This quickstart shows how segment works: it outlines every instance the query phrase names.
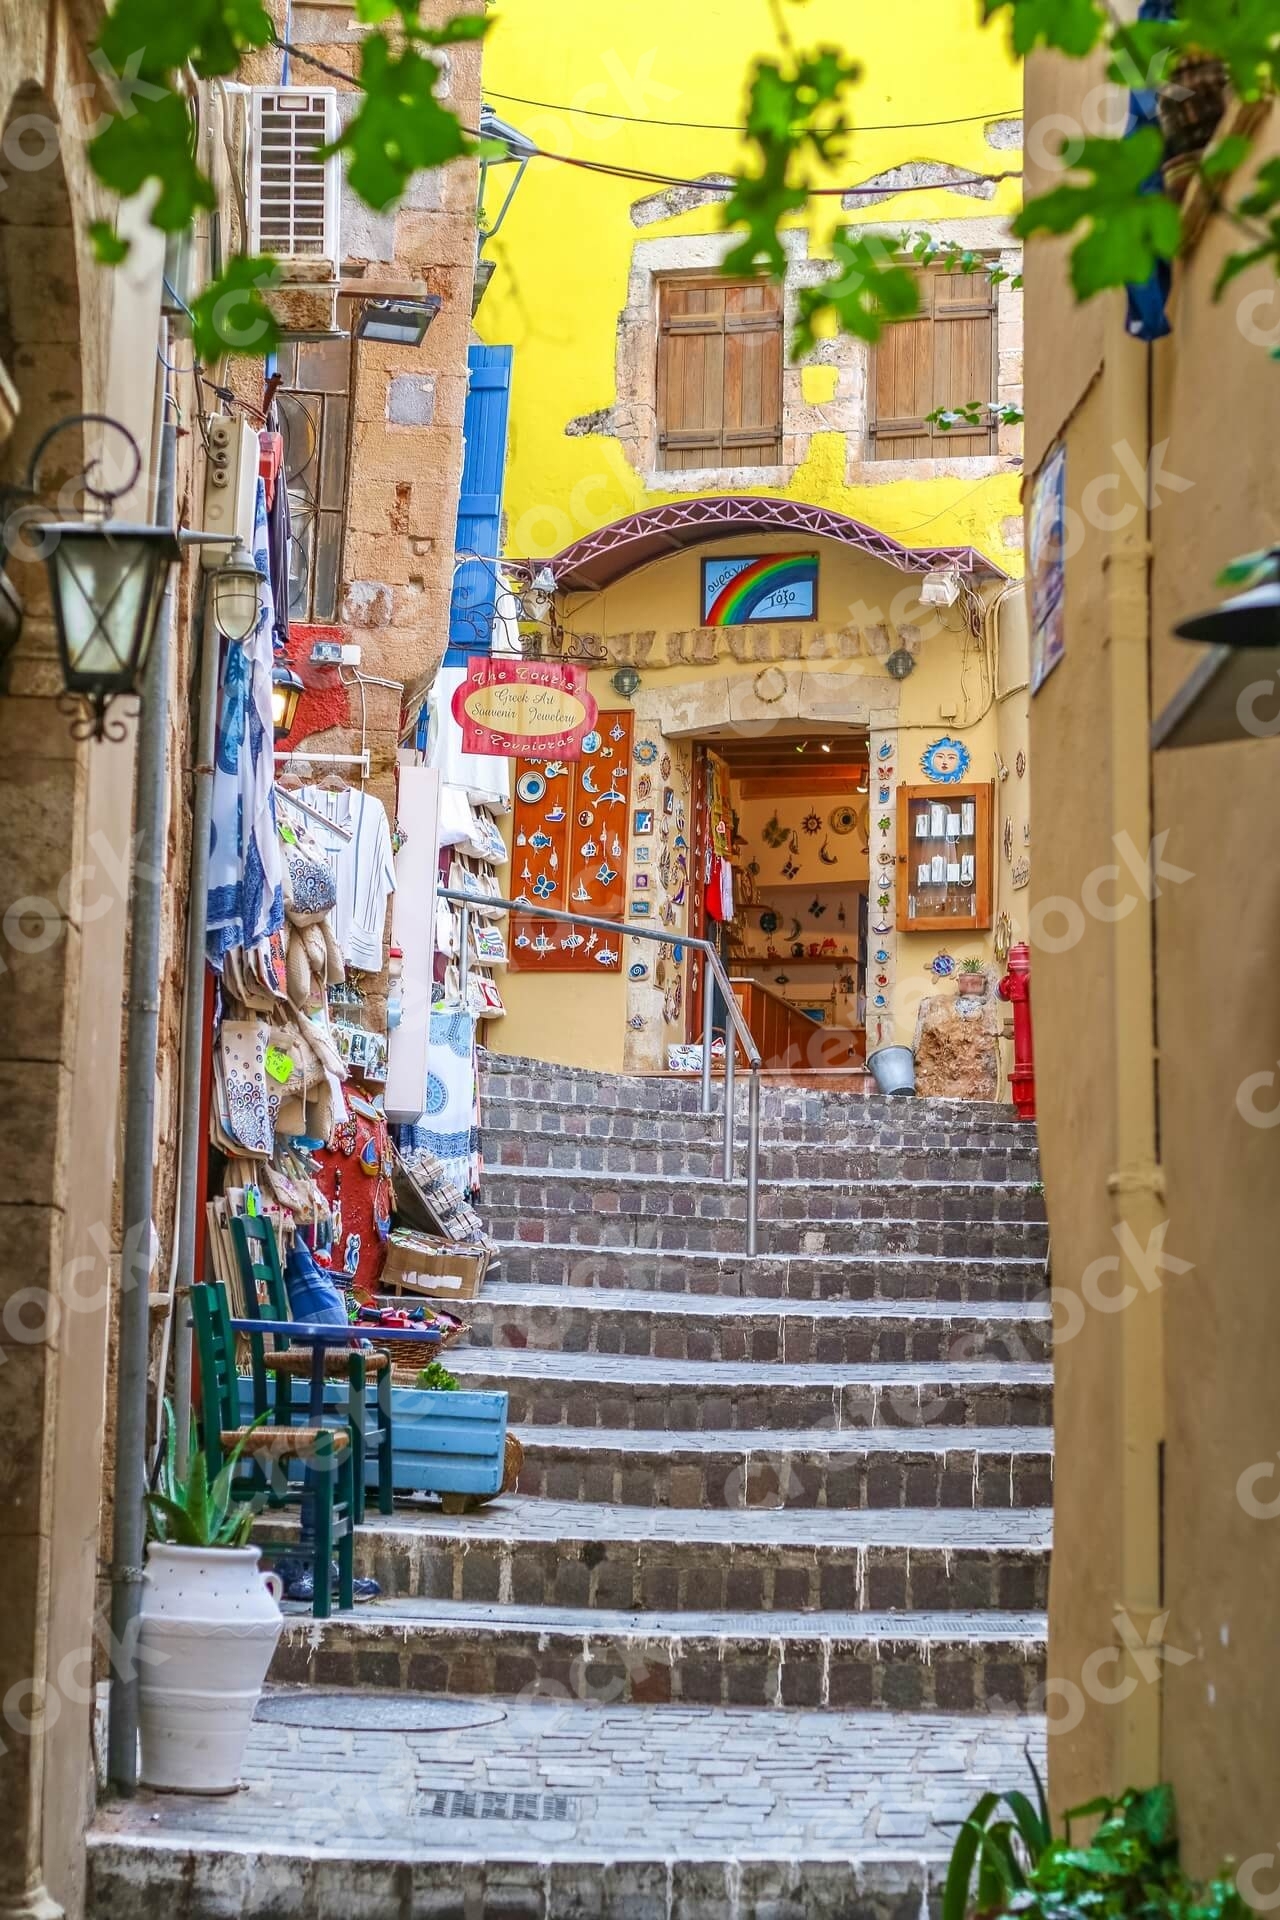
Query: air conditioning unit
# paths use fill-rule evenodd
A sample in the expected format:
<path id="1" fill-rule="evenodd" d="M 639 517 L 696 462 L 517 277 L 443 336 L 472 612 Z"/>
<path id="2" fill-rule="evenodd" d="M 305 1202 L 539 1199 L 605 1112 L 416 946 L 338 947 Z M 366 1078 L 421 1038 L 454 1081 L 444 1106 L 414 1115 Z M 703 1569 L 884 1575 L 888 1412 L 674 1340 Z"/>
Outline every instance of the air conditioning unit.
<path id="1" fill-rule="evenodd" d="M 282 260 L 307 258 L 333 262 L 335 277 L 339 255 L 339 158 L 320 159 L 319 150 L 333 141 L 338 132 L 337 96 L 333 88 L 253 88 L 251 108 L 248 191 L 251 252 L 271 254 Z"/>

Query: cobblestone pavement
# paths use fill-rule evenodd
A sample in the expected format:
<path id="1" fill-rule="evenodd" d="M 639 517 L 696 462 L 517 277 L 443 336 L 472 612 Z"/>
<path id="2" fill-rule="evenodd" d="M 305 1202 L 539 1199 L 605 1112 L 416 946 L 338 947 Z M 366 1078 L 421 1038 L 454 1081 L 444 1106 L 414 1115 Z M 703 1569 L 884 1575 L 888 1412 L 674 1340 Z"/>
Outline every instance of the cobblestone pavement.
<path id="1" fill-rule="evenodd" d="M 945 1859 L 956 1822 L 964 1818 L 980 1792 L 1023 1780 L 1025 1743 L 1043 1749 L 1043 1726 L 1011 1718 L 638 1707 L 490 1700 L 447 1703 L 462 1726 L 443 1732 L 348 1731 L 254 1723 L 242 1793 L 218 1800 L 146 1795 L 111 1809 L 99 1822 L 98 1841 L 131 1837 L 166 1846 L 302 1847 L 409 1858 L 468 1842 L 495 1858 L 532 1851 L 538 1858 L 663 1858 L 673 1854 L 709 1860 L 881 1856 Z M 389 1717 L 414 1702 L 411 1695 L 392 1702 Z"/>

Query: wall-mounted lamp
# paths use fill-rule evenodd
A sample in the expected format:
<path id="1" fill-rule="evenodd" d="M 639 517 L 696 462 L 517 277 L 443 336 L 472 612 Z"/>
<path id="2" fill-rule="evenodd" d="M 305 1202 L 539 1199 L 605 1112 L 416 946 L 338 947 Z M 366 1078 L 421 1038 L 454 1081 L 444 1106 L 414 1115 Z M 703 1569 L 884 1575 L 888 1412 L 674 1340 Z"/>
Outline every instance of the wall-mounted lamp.
<path id="1" fill-rule="evenodd" d="M 101 463 L 95 455 L 80 476 L 79 489 L 103 508 L 103 517 L 95 521 L 28 522 L 28 529 L 43 545 L 57 635 L 66 702 L 83 704 L 89 710 L 72 721 L 75 738 L 123 738 L 124 726 L 108 727 L 106 709 L 119 695 L 137 692 L 145 669 L 170 568 L 181 552 L 173 529 L 118 522 L 109 517 L 115 501 L 133 489 L 143 464 L 136 440 L 120 422 L 101 413 L 67 416 L 46 431 L 32 451 L 26 477 L 27 493 L 37 496 L 40 462 L 55 436 L 91 424 L 110 429 L 125 441 L 133 460 L 127 479 L 115 488 L 95 485 L 92 478 Z"/>
<path id="2" fill-rule="evenodd" d="M 552 568 L 545 565 L 539 568 L 519 597 L 519 607 L 522 618 L 539 623 L 545 619 L 551 607 L 558 585 L 556 576 Z"/>
<path id="3" fill-rule="evenodd" d="M 924 605 L 950 607 L 960 597 L 961 579 L 959 568 L 955 566 L 945 566 L 931 570 L 925 574 L 920 593 L 921 601 Z"/>
<path id="4" fill-rule="evenodd" d="M 612 675 L 611 686 L 622 698 L 630 700 L 641 685 L 641 676 L 633 666 L 622 666 Z"/>
<path id="5" fill-rule="evenodd" d="M 357 339 L 384 344 L 420 347 L 432 322 L 441 309 L 442 301 L 440 296 L 429 294 L 421 297 L 376 299 L 368 300 L 361 308 L 354 328 Z"/>
<path id="6" fill-rule="evenodd" d="M 889 654 L 885 661 L 886 671 L 899 682 L 905 680 L 915 668 L 916 663 L 915 658 L 907 648 L 899 647 Z"/>
<path id="7" fill-rule="evenodd" d="M 1280 646 L 1280 547 L 1272 548 L 1260 565 L 1267 577 L 1261 583 L 1223 601 L 1218 607 L 1184 621 L 1173 629 L 1178 638 L 1234 648 L 1264 648 Z"/>
<path id="8" fill-rule="evenodd" d="M 277 739 L 287 736 L 292 730 L 300 697 L 304 689 L 304 683 L 296 673 L 286 666 L 278 665 L 272 671 L 272 702 L 273 732 Z"/>
<path id="9" fill-rule="evenodd" d="M 260 591 L 265 579 L 242 541 L 238 541 L 212 575 L 212 606 L 214 621 L 220 633 L 231 642 L 243 642 L 254 632 L 261 606 Z"/>

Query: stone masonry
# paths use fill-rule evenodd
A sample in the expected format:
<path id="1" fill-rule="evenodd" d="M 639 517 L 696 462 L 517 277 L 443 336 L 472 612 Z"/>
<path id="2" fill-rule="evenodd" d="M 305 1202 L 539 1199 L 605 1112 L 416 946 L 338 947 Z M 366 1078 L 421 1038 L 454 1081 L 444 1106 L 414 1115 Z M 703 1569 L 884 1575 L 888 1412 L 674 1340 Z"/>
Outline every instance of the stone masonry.
<path id="1" fill-rule="evenodd" d="M 494 1058 L 485 1071 L 486 1216 L 500 1245 L 500 1268 L 468 1310 L 470 1343 L 448 1359 L 466 1387 L 505 1389 L 527 1454 L 517 1494 L 455 1518 L 423 1500 L 367 1521 L 359 1565 L 382 1583 L 381 1600 L 320 1624 L 299 1610 L 288 1620 L 252 1746 L 248 1792 L 220 1805 L 166 1800 L 114 1811 L 91 1842 L 95 1914 L 130 1920 L 161 1887 L 176 1920 L 241 1910 L 325 1920 L 352 1912 L 545 1920 L 598 1913 L 645 1920 L 858 1915 L 910 1920 L 936 1901 L 955 1823 L 987 1786 L 1022 1784 L 1024 1744 L 1038 1751 L 1053 1470 L 1044 1228 L 1033 1131 L 999 1106 L 764 1089 L 760 1258 L 744 1257 L 745 1186 L 720 1184 L 718 1123 L 697 1112 L 697 1087 L 666 1080 L 624 1080 Z"/>

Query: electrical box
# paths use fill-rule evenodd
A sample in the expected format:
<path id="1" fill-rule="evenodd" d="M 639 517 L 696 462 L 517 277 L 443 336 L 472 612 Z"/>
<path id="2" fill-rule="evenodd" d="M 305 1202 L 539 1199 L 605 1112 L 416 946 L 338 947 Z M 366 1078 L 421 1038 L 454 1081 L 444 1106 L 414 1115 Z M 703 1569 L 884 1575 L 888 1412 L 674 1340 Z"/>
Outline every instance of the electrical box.
<path id="1" fill-rule="evenodd" d="M 241 418 L 221 415 L 210 420 L 202 529 L 210 533 L 240 536 L 249 552 L 253 550 L 254 515 L 259 472 L 259 433 Z M 201 557 L 204 567 L 216 567 L 226 558 L 230 549 L 219 544 L 202 547 Z"/>

